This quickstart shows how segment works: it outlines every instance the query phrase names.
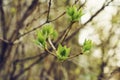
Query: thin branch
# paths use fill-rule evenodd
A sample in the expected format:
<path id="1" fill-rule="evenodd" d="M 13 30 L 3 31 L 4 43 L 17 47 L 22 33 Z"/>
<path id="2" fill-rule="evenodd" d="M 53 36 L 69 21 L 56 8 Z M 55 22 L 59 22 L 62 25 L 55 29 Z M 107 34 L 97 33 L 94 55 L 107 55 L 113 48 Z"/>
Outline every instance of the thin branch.
<path id="1" fill-rule="evenodd" d="M 2 4 L 3 6 L 3 0 L 0 0 L 0 6 L 1 4 L 0 11 L 0 21 L 2 33 L 3 38 L 6 39 L 6 32 L 7 34 L 6 29 L 6 25 L 5 14 Z"/>
<path id="2" fill-rule="evenodd" d="M 52 42 L 50 38 L 48 38 L 48 41 L 50 45 L 53 49 L 54 50 L 56 51 L 56 49 Z"/>
<path id="3" fill-rule="evenodd" d="M 115 69 L 114 69 L 110 74 L 106 80 L 110 80 L 110 78 L 112 78 L 116 73 L 120 73 L 120 67 L 119 67 Z"/>
<path id="4" fill-rule="evenodd" d="M 34 62 L 22 71 L 14 76 L 14 77 L 11 79 L 16 80 L 24 73 L 30 69 L 36 64 L 42 60 L 43 60 L 43 58 L 47 56 L 47 54 L 43 54 L 45 55 L 41 55 L 43 56 L 41 57 Z"/>
<path id="5" fill-rule="evenodd" d="M 45 51 L 54 56 L 57 57 L 57 55 L 50 51 L 46 48 L 45 47 Z"/>
<path id="6" fill-rule="evenodd" d="M 71 22 L 68 26 L 64 33 L 63 34 L 61 39 L 62 39 L 61 43 L 63 43 L 70 31 L 72 27 L 72 25 L 76 22 Z"/>
<path id="7" fill-rule="evenodd" d="M 78 54 L 68 57 L 67 59 L 75 58 L 76 57 L 83 54 L 84 53 L 78 53 Z"/>
<path id="8" fill-rule="evenodd" d="M 49 11 L 46 11 L 48 10 L 44 11 L 45 12 L 41 13 L 42 14 L 37 17 L 38 18 L 34 18 L 29 22 L 26 24 L 26 27 L 29 27 L 29 25 L 36 21 L 40 18 Z"/>
<path id="9" fill-rule="evenodd" d="M 19 34 L 19 30 L 23 28 L 24 26 L 23 27 L 23 23 L 30 15 L 30 13 L 31 15 L 37 6 L 39 0 L 33 0 L 31 4 L 25 12 L 22 18 L 18 21 L 16 25 L 17 27 L 13 32 L 11 35 L 10 39 L 8 40 L 13 41 L 15 41 L 18 37 Z"/>
<path id="10" fill-rule="evenodd" d="M 5 40 L 1 38 L 0 37 L 0 41 L 2 41 L 6 43 L 10 43 L 9 42 L 8 40 Z"/>
<path id="11" fill-rule="evenodd" d="M 74 4 L 75 4 L 80 0 L 75 0 Z"/>
<path id="12" fill-rule="evenodd" d="M 83 7 L 86 3 L 88 1 L 85 0 L 85 2 L 83 4 L 79 6 L 78 10 Z"/>
<path id="13" fill-rule="evenodd" d="M 46 22 L 45 22 L 40 25 L 32 29 L 27 32 L 24 33 L 18 37 L 18 39 L 26 35 L 27 34 L 28 34 L 36 30 L 46 24 Z M 16 38 L 16 40 L 17 40 L 17 39 Z"/>
<path id="14" fill-rule="evenodd" d="M 55 21 L 67 13 L 65 12 L 63 12 L 63 13 L 59 15 L 59 16 L 54 19 L 49 21 L 50 22 L 51 22 Z"/>
<path id="15" fill-rule="evenodd" d="M 46 23 L 50 22 L 49 21 L 50 10 L 51 4 L 51 0 L 49 0 L 48 10 Z"/>

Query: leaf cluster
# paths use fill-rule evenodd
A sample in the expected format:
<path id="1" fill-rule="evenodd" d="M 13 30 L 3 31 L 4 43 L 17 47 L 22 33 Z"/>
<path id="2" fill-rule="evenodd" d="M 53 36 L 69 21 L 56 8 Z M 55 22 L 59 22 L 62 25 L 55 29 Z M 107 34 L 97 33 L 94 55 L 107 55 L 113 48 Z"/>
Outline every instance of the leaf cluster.
<path id="1" fill-rule="evenodd" d="M 70 19 L 70 21 L 79 21 L 79 20 L 83 14 L 82 11 L 82 9 L 77 10 L 77 7 L 75 6 L 70 6 L 72 7 L 68 7 L 66 11 L 66 12 L 68 15 Z"/>
<path id="2" fill-rule="evenodd" d="M 58 60 L 62 61 L 67 59 L 70 53 L 70 48 L 65 47 L 67 46 L 62 46 L 60 43 L 59 45 L 56 53 L 57 55 Z"/>
<path id="3" fill-rule="evenodd" d="M 83 46 L 83 52 L 91 51 L 89 50 L 91 49 L 93 45 L 92 40 L 85 40 Z"/>
<path id="4" fill-rule="evenodd" d="M 47 45 L 47 40 L 48 38 L 53 39 L 55 39 L 57 36 L 58 35 L 57 32 L 52 25 L 48 24 L 46 24 L 46 25 L 42 27 L 38 32 L 37 30 L 37 38 L 36 43 L 41 46 L 45 48 Z"/>

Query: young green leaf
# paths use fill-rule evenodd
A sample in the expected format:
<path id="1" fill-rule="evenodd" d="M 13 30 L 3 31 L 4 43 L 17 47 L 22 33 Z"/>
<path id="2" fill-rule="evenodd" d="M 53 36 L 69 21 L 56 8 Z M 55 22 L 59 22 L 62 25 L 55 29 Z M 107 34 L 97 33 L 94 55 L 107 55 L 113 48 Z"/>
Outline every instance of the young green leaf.
<path id="1" fill-rule="evenodd" d="M 43 47 L 47 46 L 46 45 L 46 37 L 44 37 L 44 35 L 40 32 L 37 33 L 37 38 L 36 43 Z"/>
<path id="2" fill-rule="evenodd" d="M 59 45 L 56 53 L 57 55 L 58 60 L 62 61 L 67 59 L 70 53 L 70 48 L 65 47 L 67 46 L 62 46 L 60 43 Z"/>
<path id="3" fill-rule="evenodd" d="M 48 24 L 46 24 L 46 25 L 42 27 L 40 31 L 37 32 L 37 40 L 34 42 L 41 46 L 45 48 L 47 45 L 47 40 L 48 38 L 53 39 L 55 39 L 57 36 L 57 32 L 52 25 Z"/>
<path id="4" fill-rule="evenodd" d="M 83 14 L 82 11 L 82 9 L 76 10 L 78 9 L 74 6 L 67 8 L 66 12 L 68 15 L 71 21 L 79 21 L 79 20 Z"/>
<path id="5" fill-rule="evenodd" d="M 83 52 L 87 52 L 88 51 L 92 48 L 93 44 L 92 45 L 92 40 L 85 40 L 83 46 Z"/>
<path id="6" fill-rule="evenodd" d="M 51 37 L 53 39 L 57 37 L 57 32 L 52 25 L 48 24 L 44 26 L 43 26 L 41 31 L 42 31 L 43 34 L 46 38 Z"/>
<path id="7" fill-rule="evenodd" d="M 53 39 L 57 38 L 58 34 L 56 30 L 54 30 L 54 31 L 51 35 L 52 40 Z"/>

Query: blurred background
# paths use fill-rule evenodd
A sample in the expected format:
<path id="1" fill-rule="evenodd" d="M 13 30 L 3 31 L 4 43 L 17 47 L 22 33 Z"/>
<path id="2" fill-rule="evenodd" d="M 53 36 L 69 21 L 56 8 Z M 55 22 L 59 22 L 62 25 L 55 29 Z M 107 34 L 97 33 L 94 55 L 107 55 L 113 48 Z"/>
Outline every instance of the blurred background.
<path id="1" fill-rule="evenodd" d="M 0 0 L 0 80 L 120 80 L 120 0 Z M 89 39 L 93 41 L 94 46 L 92 48 L 89 53 L 85 53 L 76 57 L 70 59 L 63 62 L 59 62 L 54 56 L 50 55 L 43 49 L 34 43 L 34 41 L 36 38 L 36 31 L 40 30 L 42 26 L 48 23 L 53 24 L 58 33 L 59 37 L 53 42 L 54 44 L 59 43 L 60 37 L 70 23 L 68 16 L 65 11 L 66 11 L 67 7 L 71 6 L 76 4 L 77 8 L 82 8 L 84 14 L 79 21 L 73 24 L 71 30 L 69 34 L 63 43 L 71 48 L 71 54 L 69 55 L 74 55 L 80 53 L 83 43 L 85 39 Z"/>

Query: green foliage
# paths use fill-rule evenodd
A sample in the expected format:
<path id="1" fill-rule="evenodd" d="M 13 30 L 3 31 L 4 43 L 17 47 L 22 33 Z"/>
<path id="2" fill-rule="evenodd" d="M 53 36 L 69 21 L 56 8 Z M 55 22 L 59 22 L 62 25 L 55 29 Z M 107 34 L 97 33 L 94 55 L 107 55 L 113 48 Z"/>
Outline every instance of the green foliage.
<path id="1" fill-rule="evenodd" d="M 68 7 L 66 11 L 66 12 L 70 18 L 71 21 L 79 21 L 79 20 L 83 14 L 81 9 L 77 10 L 78 9 L 74 6 L 70 7 Z"/>
<path id="2" fill-rule="evenodd" d="M 46 47 L 46 37 L 41 33 L 43 32 L 39 31 L 37 33 L 37 40 L 35 42 L 39 45 L 43 47 Z"/>
<path id="3" fill-rule="evenodd" d="M 49 36 L 51 39 L 55 39 L 57 36 L 57 32 L 52 25 L 48 24 L 44 26 L 43 26 L 41 31 L 45 38 L 47 39 Z"/>
<path id="4" fill-rule="evenodd" d="M 83 46 L 83 52 L 85 52 L 89 51 L 92 47 L 93 45 L 92 40 L 85 40 Z"/>
<path id="5" fill-rule="evenodd" d="M 57 55 L 58 60 L 62 61 L 67 59 L 70 53 L 70 48 L 65 47 L 67 46 L 62 46 L 60 43 L 59 45 L 56 53 Z"/>
<path id="6" fill-rule="evenodd" d="M 42 27 L 40 31 L 37 32 L 37 40 L 35 42 L 39 45 L 45 48 L 46 46 L 47 48 L 47 42 L 46 42 L 48 38 L 53 39 L 55 39 L 57 36 L 58 35 L 57 32 L 52 25 L 48 24 L 46 24 L 46 25 Z"/>

